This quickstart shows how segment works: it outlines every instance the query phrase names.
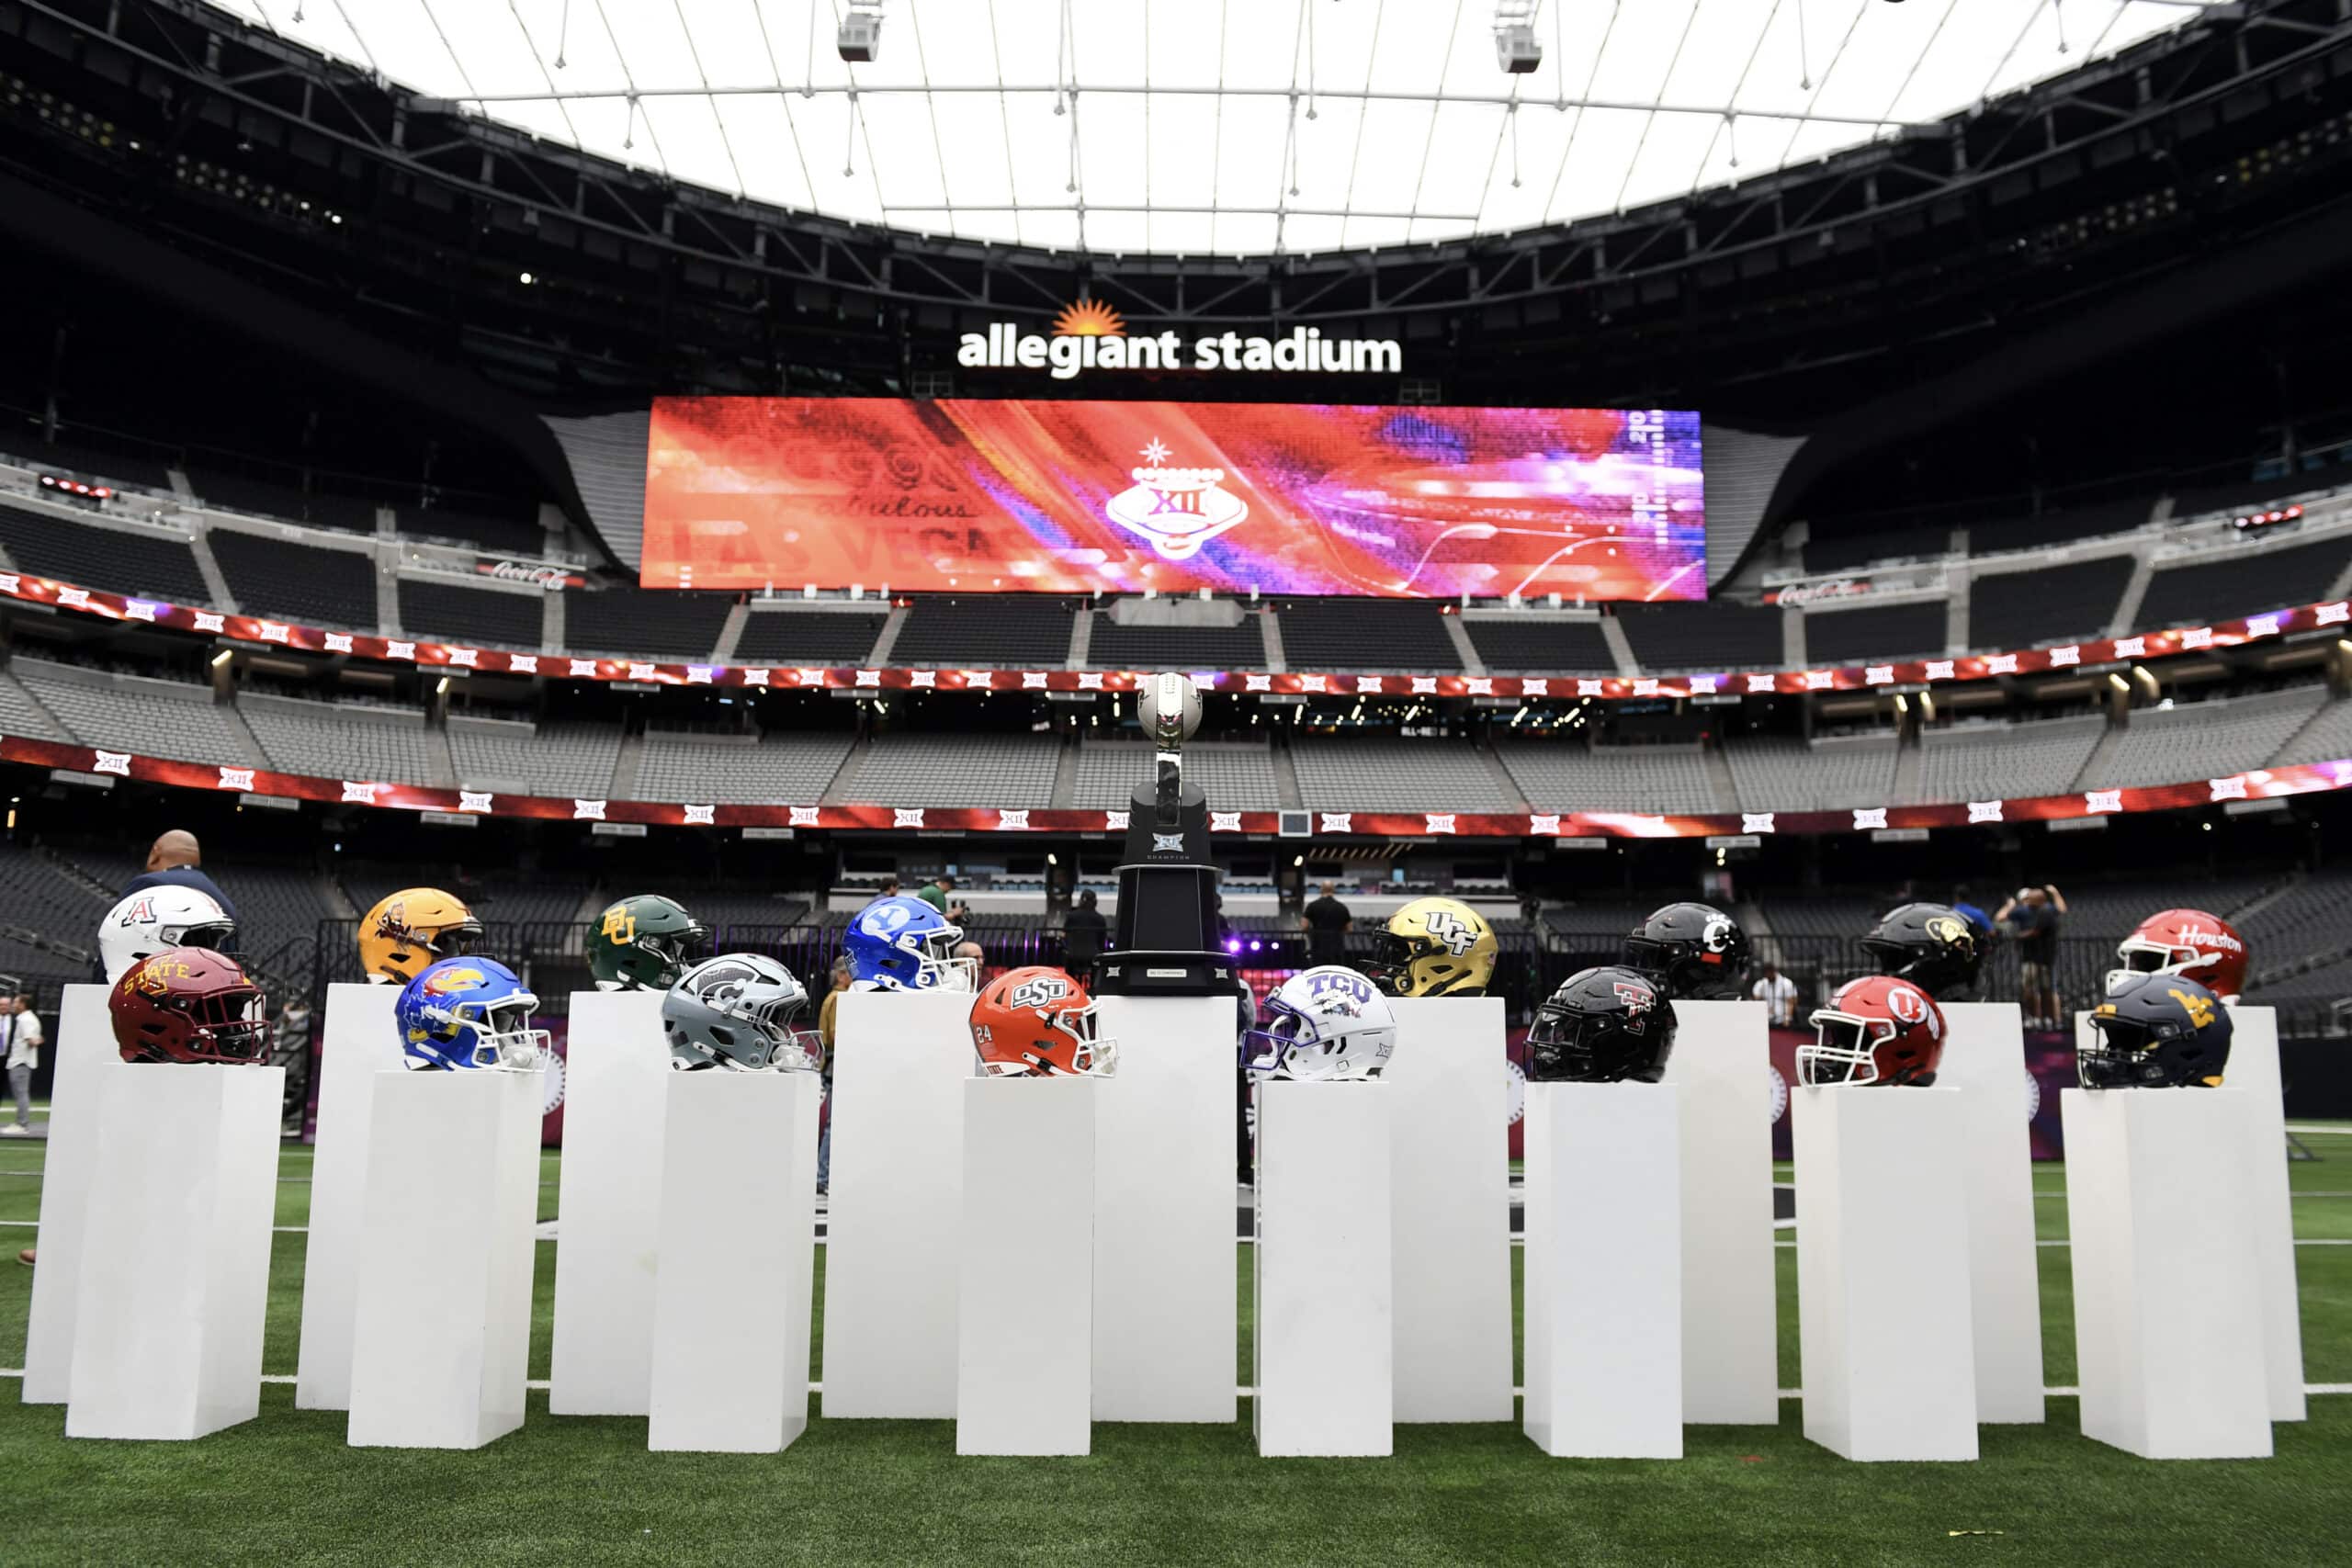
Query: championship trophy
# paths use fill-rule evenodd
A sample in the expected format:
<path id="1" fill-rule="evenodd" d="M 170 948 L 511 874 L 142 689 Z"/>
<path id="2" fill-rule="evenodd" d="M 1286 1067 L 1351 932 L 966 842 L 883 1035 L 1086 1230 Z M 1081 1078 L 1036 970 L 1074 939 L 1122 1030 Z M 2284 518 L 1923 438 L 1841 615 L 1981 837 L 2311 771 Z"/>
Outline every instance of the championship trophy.
<path id="1" fill-rule="evenodd" d="M 1114 995 L 1201 996 L 1230 994 L 1236 987 L 1233 959 L 1217 944 L 1216 918 L 1218 873 L 1210 862 L 1208 812 L 1203 790 L 1182 780 L 1182 748 L 1200 724 L 1199 696 L 1191 680 L 1179 673 L 1165 673 L 1150 678 L 1138 694 L 1139 718 L 1156 748 L 1154 778 L 1132 791 L 1125 859 L 1118 868 L 1119 894 L 1112 949 L 1100 960 L 1098 991 Z"/>

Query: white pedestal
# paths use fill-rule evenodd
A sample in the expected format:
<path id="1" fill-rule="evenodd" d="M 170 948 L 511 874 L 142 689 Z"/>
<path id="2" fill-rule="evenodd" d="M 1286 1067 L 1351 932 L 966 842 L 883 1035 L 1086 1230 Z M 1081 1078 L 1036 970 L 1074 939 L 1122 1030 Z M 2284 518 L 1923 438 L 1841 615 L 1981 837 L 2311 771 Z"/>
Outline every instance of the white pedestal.
<path id="1" fill-rule="evenodd" d="M 661 1021 L 662 991 L 574 991 L 571 1000 L 548 1409 L 551 1414 L 638 1416 L 650 1414 L 659 1230 L 663 1188 L 665 1113 L 672 1078 L 713 1076 L 673 1074 Z M 763 1212 L 782 1214 L 780 1196 Z"/>
<path id="2" fill-rule="evenodd" d="M 950 1418 L 956 1413 L 958 1247 L 962 1215 L 963 1089 L 975 1060 L 967 1024 L 971 996 L 949 992 L 852 992 L 838 1003 L 825 1306 L 822 1412 L 829 1417 Z"/>
<path id="3" fill-rule="evenodd" d="M 2272 1451 L 2270 1404 L 2266 1384 L 2258 1239 L 2248 1221 L 2253 1185 L 2242 1156 L 2246 1122 L 2261 1120 L 2257 1103 L 2245 1089 L 2062 1090 L 2082 1430 L 2085 1435 L 2146 1458 L 2267 1458 Z"/>
<path id="4" fill-rule="evenodd" d="M 397 1070 L 381 1075 L 375 1089 L 358 1262 L 347 1440 L 352 1446 L 477 1449 L 523 1424 L 535 1255 L 534 1234 L 543 1089 L 537 1072 Z"/>
<path id="5" fill-rule="evenodd" d="M 1683 1451 L 1681 1201 L 1677 1091 L 1669 1085 L 1530 1083 L 1525 1102 L 1525 1434 L 1552 1457 L 1679 1459 Z"/>
<path id="6" fill-rule="evenodd" d="M 1120 1043 L 1116 1075 L 1096 1086 L 1091 1399 L 1094 1418 L 1112 1421 L 1230 1423 L 1236 1417 L 1233 1323 L 1237 1291 L 1234 1183 L 1235 998 L 1102 998 L 1100 1031 Z"/>
<path id="7" fill-rule="evenodd" d="M 2271 1420 L 2305 1420 L 2307 1416 L 2301 1337 L 2300 1303 L 2287 1158 L 2282 1073 L 2279 1066 L 2275 1010 L 2269 1007 L 2232 1005 L 2233 1038 L 2224 1079 L 2226 1087 L 2247 1095 L 2247 1110 L 2240 1122 L 2249 1198 L 2239 1222 L 2253 1235 Z M 2075 1014 L 2077 1048 L 2089 1041 L 2088 1014 Z"/>
<path id="8" fill-rule="evenodd" d="M 2247 1113 L 2241 1119 L 2250 1193 L 2243 1219 L 2254 1238 L 2270 1415 L 2272 1420 L 2299 1421 L 2307 1418 L 2299 1295 L 2276 1010 L 2266 1006 L 2232 1006 L 2233 1035 L 2224 1084 L 2247 1097 Z"/>
<path id="9" fill-rule="evenodd" d="M 103 1067 L 102 1124 L 82 1258 L 66 1434 L 72 1438 L 189 1439 L 251 1419 L 257 1414 L 284 1091 L 283 1068 L 118 1063 Z"/>
<path id="10" fill-rule="evenodd" d="M 1391 1107 L 1392 1259 L 1394 1299 L 1394 1419 L 1399 1422 L 1508 1422 L 1513 1416 L 1507 1066 L 1504 1004 L 1500 998 L 1393 998 L 1398 1033 L 1396 1052 L 1383 1072 Z"/>
<path id="11" fill-rule="evenodd" d="M 1961 1190 L 1963 1111 L 1960 1091 L 1946 1089 L 1797 1089 L 1793 1094 L 1804 1435 L 1851 1461 L 1973 1460 L 1978 1453 L 1966 1209 Z"/>
<path id="12" fill-rule="evenodd" d="M 1758 1001 L 1677 1001 L 1678 1035 L 1663 1083 L 1676 1089 L 1680 1119 L 1682 1278 L 1693 1283 L 1681 1298 L 1684 1420 L 1692 1424 L 1774 1425 L 1778 1421 L 1777 1288 L 1772 1200 L 1771 1072 L 1766 1005 Z"/>
<path id="13" fill-rule="evenodd" d="M 672 1072 L 665 1067 L 666 1110 L 658 1208 L 660 1268 L 650 1315 L 650 1449 L 773 1454 L 790 1445 L 808 1426 L 819 1079 L 814 1073 Z M 567 1220 L 558 1256 L 572 1244 Z"/>
<path id="14" fill-rule="evenodd" d="M 315 1150 L 312 1163 L 295 1401 L 298 1409 L 348 1409 L 359 1253 L 376 1084 L 380 1074 L 403 1070 L 403 1050 L 392 1013 L 401 987 L 390 984 L 338 983 L 330 985 L 322 1025 Z"/>
<path id="15" fill-rule="evenodd" d="M 78 1292 L 89 1192 L 96 1168 L 103 1071 L 120 1061 L 107 1008 L 108 987 L 96 982 L 63 986 L 53 1052 L 51 1106 L 44 1148 L 37 1245 L 40 1260 L 33 1278 L 20 1400 L 26 1404 L 63 1404 L 69 1397 L 74 1346 Z"/>
<path id="16" fill-rule="evenodd" d="M 960 1314 L 956 1445 L 957 1454 L 1085 1455 L 1091 1450 L 1092 1334 L 1098 1096 L 1115 1080 L 971 1078 L 964 1083 L 963 1188 L 966 1194 L 960 1251 Z"/>
<path id="17" fill-rule="evenodd" d="M 1962 1105 L 1962 1186 L 1969 1226 L 1969 1266 L 1978 1421 L 1987 1423 L 2040 1423 L 2045 1419 L 2040 1293 L 2031 1163 L 2030 1076 L 2025 1058 L 2019 1011 L 2015 1003 L 1956 1003 L 1942 1006 L 1949 1031 L 1936 1084 L 1959 1090 Z"/>
<path id="18" fill-rule="evenodd" d="M 1393 1451 L 1394 1282 L 1390 1198 L 1392 1087 L 1378 1080 L 1276 1081 L 1259 1087 L 1254 1426 L 1261 1456 L 1386 1457 Z"/>

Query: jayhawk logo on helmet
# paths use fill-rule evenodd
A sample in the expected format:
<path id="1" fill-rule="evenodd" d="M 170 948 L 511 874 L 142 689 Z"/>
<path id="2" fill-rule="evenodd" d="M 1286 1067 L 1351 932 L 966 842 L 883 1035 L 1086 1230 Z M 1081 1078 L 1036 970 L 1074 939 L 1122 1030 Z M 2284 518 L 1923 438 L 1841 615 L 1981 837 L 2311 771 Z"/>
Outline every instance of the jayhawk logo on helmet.
<path id="1" fill-rule="evenodd" d="M 1026 966 L 1009 971 L 990 982 L 975 999 L 967 1018 L 981 1075 L 988 1077 L 1113 1076 L 1116 1066 L 1117 1042 L 1100 1035 L 1096 1007 L 1080 984 L 1064 971 L 1044 966 Z"/>
<path id="2" fill-rule="evenodd" d="M 442 959 L 411 980 L 394 1001 L 394 1020 L 403 1040 L 403 1065 L 411 1068 L 533 1070 L 549 1049 L 549 1032 L 529 1024 L 538 1000 L 505 965 L 485 958 Z"/>
<path id="3" fill-rule="evenodd" d="M 1375 939 L 1375 956 L 1365 971 L 1383 992 L 1395 997 L 1484 996 L 1493 973 L 1498 948 L 1492 926 L 1471 907 L 1451 898 L 1425 897 L 1408 904 L 1395 913 Z"/>

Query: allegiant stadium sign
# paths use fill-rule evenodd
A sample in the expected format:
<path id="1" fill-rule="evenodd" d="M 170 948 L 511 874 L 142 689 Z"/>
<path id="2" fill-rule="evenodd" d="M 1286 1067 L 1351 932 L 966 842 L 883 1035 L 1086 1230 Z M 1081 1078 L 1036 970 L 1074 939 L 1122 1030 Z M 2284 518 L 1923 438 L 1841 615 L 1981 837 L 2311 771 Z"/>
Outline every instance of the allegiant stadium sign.
<path id="1" fill-rule="evenodd" d="M 1071 379 L 1089 370 L 1174 370 L 1292 373 L 1394 374 L 1401 372 L 1401 346 L 1396 340 L 1328 337 L 1315 327 L 1300 327 L 1273 338 L 1227 332 L 1186 339 L 1175 331 L 1129 335 L 1118 311 L 1091 299 L 1063 310 L 1049 334 L 1024 333 L 1012 322 L 991 323 L 985 332 L 961 334 L 956 363 L 965 368 L 1046 369 L 1055 379 Z"/>

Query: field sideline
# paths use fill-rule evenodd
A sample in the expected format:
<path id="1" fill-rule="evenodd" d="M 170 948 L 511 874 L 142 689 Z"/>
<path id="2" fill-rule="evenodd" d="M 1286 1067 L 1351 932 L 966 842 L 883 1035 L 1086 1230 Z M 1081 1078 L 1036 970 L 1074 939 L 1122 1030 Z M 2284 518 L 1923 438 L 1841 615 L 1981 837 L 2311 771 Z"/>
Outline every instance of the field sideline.
<path id="1" fill-rule="evenodd" d="M 1217 1428 L 1097 1426 L 1092 1457 L 1078 1461 L 956 1460 L 948 1422 L 816 1422 L 777 1459 L 647 1454 L 642 1419 L 550 1419 L 537 1393 L 525 1429 L 476 1454 L 347 1450 L 340 1415 L 294 1411 L 290 1385 L 266 1387 L 261 1419 L 192 1445 L 66 1443 L 61 1407 L 22 1407 L 0 1382 L 0 1563 L 299 1563 L 1111 1562 L 2341 1562 L 2352 1557 L 2352 1396 L 2315 1396 L 2308 1423 L 2278 1427 L 2278 1457 L 2263 1462 L 2156 1464 L 2081 1438 L 2072 1399 L 2054 1398 L 2043 1428 L 1985 1427 L 1977 1465 L 1850 1465 L 1802 1439 L 1797 1402 L 1784 1399 L 1778 1428 L 1689 1428 L 1680 1463 L 1547 1461 L 1511 1427 L 1399 1427 L 1393 1461 L 1257 1461 L 1244 1419 Z M 2307 1381 L 2352 1386 L 2352 1245 L 2298 1246 Z M 2323 1159 L 2290 1167 L 2300 1241 L 2352 1243 L 2352 1128 L 2327 1127 L 2307 1139 Z M 293 1228 L 276 1235 L 265 1371 L 294 1371 L 304 1236 Z M 2041 1249 L 2047 1382 L 2070 1386 L 2075 1367 L 2066 1248 Z M 0 1235 L 31 1243 L 42 1145 L 0 1145 Z M 0 1271 L 0 1362 L 20 1367 L 32 1271 Z M 1797 1386 L 1793 1249 L 1780 1250 L 1781 1384 Z M 554 1241 L 539 1244 L 532 1376 L 548 1368 Z M 2036 1172 L 2040 1235 L 2065 1236 L 2063 1170 Z M 1237 1379 L 1246 1382 L 1250 1248 L 1241 1246 Z M 299 1228 L 308 1211 L 308 1183 L 280 1179 L 277 1224 Z M 756 1315 L 729 1303 L 712 1332 L 758 1332 Z M 557 1155 L 545 1160 L 540 1216 L 555 1215 Z M 2181 1354 L 2192 1354 L 2215 1325 L 2181 1324 Z M 309 1151 L 288 1149 L 281 1179 L 308 1176 Z M 421 1332 L 441 1314 L 420 1303 Z"/>

